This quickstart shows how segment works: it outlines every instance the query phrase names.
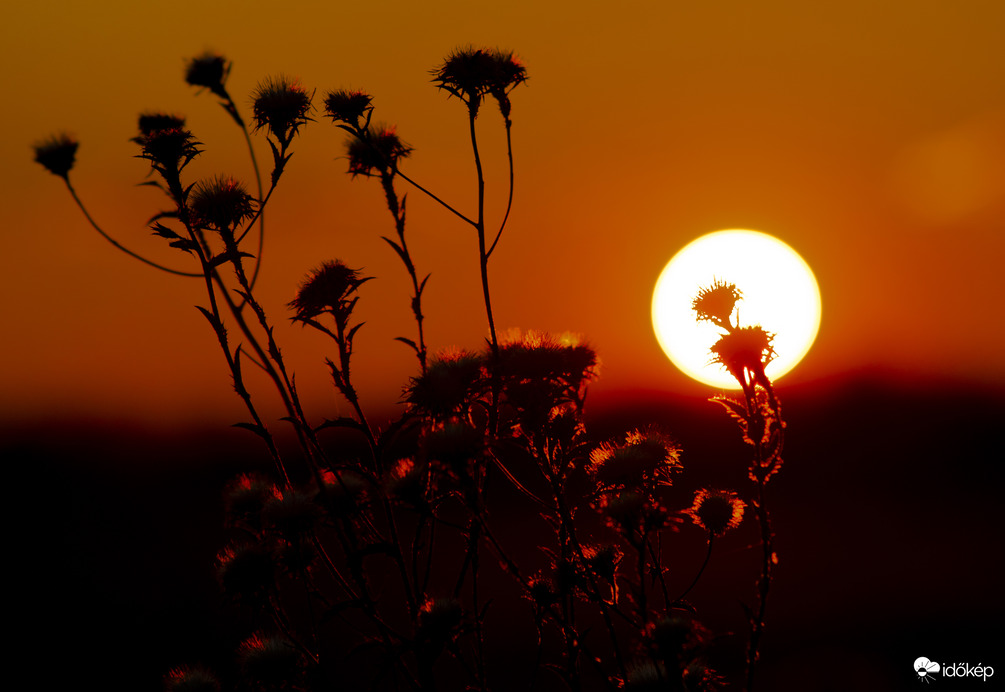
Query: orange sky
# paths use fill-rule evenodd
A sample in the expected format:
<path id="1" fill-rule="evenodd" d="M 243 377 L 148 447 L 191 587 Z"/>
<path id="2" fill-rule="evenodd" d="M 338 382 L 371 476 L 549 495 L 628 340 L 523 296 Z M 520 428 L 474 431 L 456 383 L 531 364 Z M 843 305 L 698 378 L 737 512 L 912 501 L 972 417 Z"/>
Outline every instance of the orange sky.
<path id="1" fill-rule="evenodd" d="M 81 414 L 146 421 L 239 420 L 243 416 L 209 328 L 193 306 L 203 301 L 199 282 L 161 275 L 117 252 L 88 227 L 59 180 L 31 161 L 31 142 L 66 128 L 81 140 L 73 182 L 95 216 L 119 241 L 164 263 L 182 266 L 185 259 L 145 230 L 145 220 L 165 203 L 152 189 L 138 186 L 147 171 L 131 142 L 138 112 L 155 108 L 182 114 L 207 151 L 189 170 L 198 176 L 229 173 L 251 179 L 241 137 L 209 94 L 198 96 L 182 80 L 184 59 L 212 47 L 235 61 L 228 87 L 246 113 L 257 80 L 282 71 L 319 90 L 354 85 L 375 94 L 375 119 L 394 123 L 415 152 L 404 170 L 472 214 L 476 193 L 462 107 L 431 86 L 428 72 L 453 48 L 466 43 L 515 49 L 532 78 L 512 95 L 517 187 L 514 213 L 491 267 L 498 326 L 584 334 L 600 351 L 604 368 L 594 396 L 640 387 L 693 394 L 703 390 L 674 370 L 654 339 L 649 321 L 650 293 L 663 264 L 692 238 L 722 228 L 752 228 L 774 234 L 798 250 L 816 272 L 824 300 L 822 330 L 810 355 L 783 383 L 830 381 L 874 366 L 930 377 L 1005 384 L 1005 319 L 998 282 L 1005 237 L 1005 5 L 998 0 L 811 3 L 799 2 L 625 2 L 616 14 L 608 2 L 305 2 L 279 13 L 275 2 L 166 2 L 39 3 L 8 8 L 0 50 L 7 68 L 0 145 L 2 204 L 0 387 L 4 419 Z M 325 259 L 340 258 L 378 278 L 363 288 L 355 372 L 366 406 L 395 402 L 415 362 L 393 336 L 412 336 L 405 271 L 379 236 L 394 233 L 376 181 L 348 179 L 340 132 L 322 118 L 306 128 L 268 212 L 270 232 L 260 292 L 315 417 L 347 412 L 329 385 L 322 359 L 330 350 L 317 334 L 289 326 L 286 307 L 304 273 Z M 433 273 L 425 296 L 430 347 L 478 347 L 486 331 L 479 290 L 475 234 L 415 192 L 409 196 L 409 240 L 419 270 Z M 487 158 L 490 213 L 499 213 L 506 191 L 500 117 L 492 107 L 479 118 Z"/>

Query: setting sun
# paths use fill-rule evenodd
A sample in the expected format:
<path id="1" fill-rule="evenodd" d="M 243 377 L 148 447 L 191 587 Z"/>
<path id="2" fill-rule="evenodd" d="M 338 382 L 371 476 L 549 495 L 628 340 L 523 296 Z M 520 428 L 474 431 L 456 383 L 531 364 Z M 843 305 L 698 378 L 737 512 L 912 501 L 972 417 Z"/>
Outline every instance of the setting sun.
<path id="1" fill-rule="evenodd" d="M 814 341 L 820 324 L 821 304 L 819 289 L 813 274 L 806 262 L 788 245 L 767 234 L 746 230 L 724 230 L 703 236 L 692 242 L 675 255 L 662 271 L 653 293 L 652 320 L 659 343 L 674 364 L 690 377 L 716 387 L 738 389 L 738 382 L 721 366 L 711 362 L 710 348 L 722 334 L 722 330 L 707 322 L 698 322 L 691 304 L 699 290 L 717 281 L 735 285 L 742 295 L 736 313 L 737 326 L 759 325 L 775 336 L 773 343 L 775 356 L 765 369 L 770 379 L 777 379 L 792 369 L 808 351 Z"/>

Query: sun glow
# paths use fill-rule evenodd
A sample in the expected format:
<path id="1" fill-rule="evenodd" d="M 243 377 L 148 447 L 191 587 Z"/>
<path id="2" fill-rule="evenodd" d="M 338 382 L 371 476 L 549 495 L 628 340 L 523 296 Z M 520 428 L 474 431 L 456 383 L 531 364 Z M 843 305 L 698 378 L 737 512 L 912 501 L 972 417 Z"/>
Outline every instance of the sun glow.
<path id="1" fill-rule="evenodd" d="M 760 326 L 775 336 L 773 343 L 775 356 L 764 371 L 773 381 L 788 372 L 808 353 L 818 331 L 821 315 L 820 293 L 814 276 L 808 265 L 792 248 L 772 236 L 755 231 L 734 229 L 711 233 L 694 240 L 674 256 L 663 270 L 656 284 L 652 305 L 652 319 L 658 341 L 670 359 L 682 372 L 699 381 L 715 387 L 738 389 L 740 384 L 721 366 L 711 362 L 710 348 L 724 331 L 708 322 L 698 322 L 692 304 L 700 289 L 711 287 L 715 281 L 735 285 L 742 295 L 733 314 L 734 326 Z"/>

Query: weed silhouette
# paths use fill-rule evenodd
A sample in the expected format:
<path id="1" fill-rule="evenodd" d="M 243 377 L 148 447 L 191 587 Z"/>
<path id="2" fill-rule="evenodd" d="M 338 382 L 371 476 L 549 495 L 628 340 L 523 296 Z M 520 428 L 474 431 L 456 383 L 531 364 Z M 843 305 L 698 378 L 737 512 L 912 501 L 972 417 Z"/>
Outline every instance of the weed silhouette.
<path id="1" fill-rule="evenodd" d="M 362 90 L 332 89 L 323 98 L 323 114 L 345 133 L 350 177 L 379 180 L 395 232 L 383 237 L 409 274 L 415 334 L 399 337 L 415 354 L 419 367 L 405 386 L 401 416 L 379 431 L 369 424 L 353 383 L 354 338 L 363 325 L 352 316 L 370 278 L 338 258 L 316 264 L 290 301 L 291 319 L 333 341 L 336 355 L 326 360 L 334 384 L 353 414 L 320 421 L 306 413 L 274 332 L 274 323 L 256 296 L 268 203 L 290 162 L 299 132 L 314 121 L 314 91 L 285 75 L 263 79 L 252 95 L 251 132 L 225 85 L 232 63 L 211 52 L 187 62 L 185 81 L 214 95 L 245 136 L 257 179 L 257 195 L 226 174 L 191 182 L 186 169 L 205 147 L 176 114 L 141 114 L 134 141 L 168 203 L 150 219 L 150 229 L 198 271 L 164 267 L 125 248 L 94 221 L 70 183 L 79 143 L 64 133 L 35 144 L 35 160 L 65 183 L 90 224 L 119 250 L 165 272 L 200 280 L 206 292 L 200 311 L 213 331 L 248 419 L 237 424 L 260 438 L 272 462 L 271 474 L 242 474 L 227 489 L 224 503 L 231 540 L 218 553 L 216 571 L 223 593 L 250 613 L 254 626 L 235 653 L 239 679 L 221 679 L 205 668 L 179 665 L 164 676 L 168 690 L 439 689 L 716 690 L 729 682 L 715 667 L 720 642 L 688 599 L 720 545 L 753 513 L 763 552 L 755 605 L 749 608 L 743 687 L 752 689 L 776 556 L 764 489 L 780 468 L 785 422 L 764 366 L 772 357 L 772 335 L 760 326 L 740 326 L 733 317 L 742 292 L 717 278 L 693 298 L 694 311 L 722 331 L 710 355 L 739 381 L 743 399 L 715 398 L 737 422 L 752 455 L 747 472 L 753 491 L 703 488 L 685 495 L 675 484 L 683 467 L 680 446 L 662 430 L 641 428 L 601 443 L 588 437 L 583 415 L 588 385 L 598 377 L 599 359 L 592 346 L 572 336 L 496 331 L 488 265 L 509 220 L 514 188 L 511 94 L 528 80 L 526 67 L 509 52 L 468 47 L 457 50 L 431 71 L 434 85 L 464 104 L 477 186 L 477 213 L 471 218 L 402 170 L 412 150 L 391 126 L 373 122 L 373 98 Z M 404 185 L 427 196 L 476 234 L 481 291 L 489 335 L 485 348 L 429 354 L 422 297 L 430 276 L 417 270 L 407 242 Z M 496 222 L 486 218 L 486 184 L 475 121 L 489 98 L 499 109 L 506 135 L 508 180 L 505 211 Z M 294 449 L 281 449 L 244 377 L 249 364 L 264 373 L 295 435 Z M 702 564 L 682 564 L 675 551 L 675 536 L 694 530 L 708 547 Z M 250 136 L 264 136 L 273 156 L 268 187 L 264 189 Z M 258 228 L 258 248 L 250 251 L 247 236 Z M 360 437 L 358 446 L 343 444 L 346 435 Z"/>

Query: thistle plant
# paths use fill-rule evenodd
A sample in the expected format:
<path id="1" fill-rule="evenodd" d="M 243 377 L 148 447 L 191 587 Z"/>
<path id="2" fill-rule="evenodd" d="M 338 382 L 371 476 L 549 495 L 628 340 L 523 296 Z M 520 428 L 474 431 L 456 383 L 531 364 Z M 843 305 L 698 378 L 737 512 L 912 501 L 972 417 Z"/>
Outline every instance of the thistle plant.
<path id="1" fill-rule="evenodd" d="M 711 562 L 713 544 L 730 541 L 751 507 L 758 522 L 764 554 L 757 604 L 751 611 L 745 685 L 751 688 L 775 557 L 763 489 L 780 467 L 783 424 L 777 398 L 763 368 L 772 355 L 770 334 L 759 327 L 740 327 L 732 318 L 741 291 L 717 280 L 693 300 L 697 315 L 723 330 L 711 355 L 741 382 L 743 401 L 718 400 L 738 422 L 754 456 L 748 470 L 757 494 L 744 500 L 737 491 L 705 488 L 686 494 L 676 486 L 686 470 L 682 448 L 663 430 L 643 426 L 601 443 L 589 436 L 583 419 L 588 387 L 600 374 L 596 350 L 578 336 L 497 331 L 490 290 L 489 261 L 508 222 L 514 191 L 511 93 L 527 81 L 527 69 L 509 51 L 463 48 L 432 71 L 434 85 L 463 103 L 475 172 L 477 213 L 470 216 L 404 171 L 413 150 L 392 127 L 373 121 L 374 98 L 362 90 L 332 89 L 323 97 L 324 114 L 345 133 L 350 177 L 379 180 L 395 232 L 383 236 L 410 276 L 414 337 L 398 337 L 417 356 L 417 370 L 404 386 L 400 416 L 382 428 L 372 426 L 353 380 L 355 337 L 363 325 L 353 314 L 372 277 L 342 259 L 321 260 L 290 295 L 288 318 L 330 340 L 334 352 L 325 360 L 335 388 L 351 407 L 351 415 L 331 418 L 305 412 L 270 316 L 256 294 L 266 208 L 291 161 L 299 132 L 312 123 L 314 91 L 286 76 L 263 79 L 254 93 L 250 129 L 224 85 L 232 63 L 211 52 L 187 62 L 185 80 L 214 94 L 247 140 L 258 185 L 254 195 L 241 180 L 226 174 L 191 181 L 187 166 L 206 151 L 180 115 L 143 113 L 134 140 L 167 204 L 150 218 L 150 231 L 165 240 L 188 270 L 163 267 L 131 252 L 95 223 L 69 183 L 79 144 L 66 134 L 36 144 L 35 160 L 63 181 L 93 227 L 123 252 L 174 275 L 200 279 L 206 294 L 200 312 L 210 325 L 248 419 L 235 424 L 260 437 L 272 465 L 271 473 L 244 472 L 229 485 L 224 499 L 230 540 L 218 553 L 216 571 L 222 591 L 254 621 L 234 655 L 240 680 L 224 679 L 201 667 L 181 665 L 165 672 L 168 690 L 272 689 L 487 690 L 501 688 L 501 665 L 530 689 L 715 690 L 725 682 L 707 661 L 717 642 L 688 598 Z M 428 196 L 450 217 L 473 229 L 489 338 L 482 349 L 429 352 L 423 300 L 427 280 L 414 263 L 406 230 L 406 188 Z M 490 100 L 498 106 L 507 137 L 507 208 L 496 226 L 485 217 L 486 179 L 475 124 Z M 259 402 L 270 395 L 277 399 L 295 440 L 282 448 Z M 269 186 L 262 190 L 251 135 L 263 135 L 273 155 Z M 707 540 L 703 563 L 691 565 L 674 546 L 685 531 Z M 504 636 L 535 643 L 534 659 L 516 663 L 496 648 Z M 498 632 L 504 611 L 527 612 L 528 632 Z M 263 372 L 267 387 L 253 389 L 244 374 L 249 366 Z M 247 237 L 257 225 L 260 242 L 251 249 Z"/>
<path id="2" fill-rule="evenodd" d="M 750 632 L 747 650 L 745 688 L 752 689 L 756 664 L 759 658 L 761 637 L 764 631 L 767 600 L 772 579 L 773 568 L 779 560 L 774 549 L 770 517 L 765 503 L 767 483 L 781 468 L 785 424 L 773 386 L 765 372 L 765 367 L 775 355 L 772 346 L 773 335 L 759 325 L 740 327 L 738 315 L 733 318 L 735 308 L 742 295 L 735 285 L 715 279 L 710 287 L 701 289 L 692 304 L 699 321 L 709 321 L 724 332 L 711 348 L 712 361 L 721 365 L 738 381 L 743 394 L 743 401 L 736 401 L 723 396 L 714 398 L 738 423 L 745 443 L 751 448 L 752 454 L 748 476 L 756 485 L 756 496 L 751 502 L 759 524 L 762 553 L 761 573 L 757 583 L 757 606 L 747 609 Z M 720 508 L 717 513 L 725 516 L 725 508 Z M 711 548 L 712 532 L 708 541 Z"/>

